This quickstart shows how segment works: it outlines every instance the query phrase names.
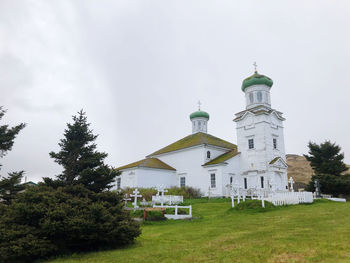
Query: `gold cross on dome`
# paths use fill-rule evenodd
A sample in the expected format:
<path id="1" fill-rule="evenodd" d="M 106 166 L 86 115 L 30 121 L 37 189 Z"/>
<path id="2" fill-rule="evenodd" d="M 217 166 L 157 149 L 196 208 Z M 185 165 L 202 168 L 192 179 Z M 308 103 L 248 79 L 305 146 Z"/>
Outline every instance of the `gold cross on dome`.
<path id="1" fill-rule="evenodd" d="M 200 109 L 201 103 L 199 99 L 198 104 L 198 109 L 200 112 Z"/>

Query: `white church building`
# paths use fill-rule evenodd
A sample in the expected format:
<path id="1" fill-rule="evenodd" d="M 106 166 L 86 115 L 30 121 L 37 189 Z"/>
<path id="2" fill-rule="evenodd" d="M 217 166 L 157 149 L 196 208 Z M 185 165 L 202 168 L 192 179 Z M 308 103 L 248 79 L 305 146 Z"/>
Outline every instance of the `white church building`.
<path id="1" fill-rule="evenodd" d="M 177 141 L 149 155 L 145 159 L 117 168 L 121 173 L 117 180 L 117 188 L 131 187 L 146 188 L 162 185 L 166 187 L 179 186 L 177 187 L 189 186 L 200 189 L 204 196 L 226 196 L 232 184 L 245 189 L 264 189 L 268 191 L 288 191 L 287 169 L 284 142 L 282 113 L 271 108 L 270 90 L 274 82 L 269 77 L 262 75 L 256 71 L 253 75 L 245 79 L 242 84 L 242 90 L 245 94 L 246 104 L 246 109 L 236 114 L 233 121 L 236 122 L 237 136 L 237 145 L 208 134 L 208 128 L 209 114 L 200 109 L 189 116 L 192 123 L 192 134 Z"/>

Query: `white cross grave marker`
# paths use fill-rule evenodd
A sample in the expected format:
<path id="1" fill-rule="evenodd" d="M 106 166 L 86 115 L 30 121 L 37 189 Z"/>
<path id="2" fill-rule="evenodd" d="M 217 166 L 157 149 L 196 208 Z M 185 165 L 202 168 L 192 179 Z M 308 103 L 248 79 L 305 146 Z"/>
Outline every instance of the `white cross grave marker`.
<path id="1" fill-rule="evenodd" d="M 128 194 L 125 194 L 125 195 L 124 199 L 123 199 L 125 203 L 125 207 L 127 207 L 127 201 L 131 200 L 132 199 L 128 197 Z"/>
<path id="2" fill-rule="evenodd" d="M 165 205 L 164 204 L 164 199 L 165 201 L 164 197 L 164 193 L 169 191 L 166 189 L 165 188 L 162 184 L 161 186 L 158 186 L 157 189 L 158 193 L 156 194 L 159 195 L 160 193 L 161 197 L 161 206 Z"/>
<path id="3" fill-rule="evenodd" d="M 143 196 L 138 194 L 140 193 L 137 188 L 133 191 L 133 194 L 130 194 L 130 197 L 134 197 L 134 201 L 133 204 L 134 208 L 138 208 L 137 203 L 137 199 L 138 197 L 142 197 Z"/>
<path id="4" fill-rule="evenodd" d="M 289 180 L 290 186 L 290 188 L 293 193 L 294 191 L 293 185 L 295 182 L 291 176 Z"/>

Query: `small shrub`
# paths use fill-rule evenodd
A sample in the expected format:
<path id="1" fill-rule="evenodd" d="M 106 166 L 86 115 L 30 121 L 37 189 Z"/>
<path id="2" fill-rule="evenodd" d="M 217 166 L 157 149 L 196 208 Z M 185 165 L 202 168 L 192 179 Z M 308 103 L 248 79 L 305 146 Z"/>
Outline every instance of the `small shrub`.
<path id="1" fill-rule="evenodd" d="M 159 221 L 167 219 L 163 216 L 163 215 L 162 211 L 149 211 L 147 212 L 147 216 L 146 220 L 151 221 Z"/>
<path id="2" fill-rule="evenodd" d="M 265 201 L 264 200 L 265 208 L 262 207 L 262 203 L 261 200 L 247 200 L 244 202 L 240 202 L 238 205 L 235 201 L 235 210 L 263 210 L 275 208 L 275 207 L 271 202 Z"/>

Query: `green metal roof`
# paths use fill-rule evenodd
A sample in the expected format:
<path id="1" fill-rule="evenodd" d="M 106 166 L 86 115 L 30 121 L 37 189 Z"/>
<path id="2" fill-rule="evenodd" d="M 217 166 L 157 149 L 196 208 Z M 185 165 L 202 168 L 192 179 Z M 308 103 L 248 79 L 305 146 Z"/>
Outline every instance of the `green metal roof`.
<path id="1" fill-rule="evenodd" d="M 269 164 L 274 164 L 278 159 L 279 161 L 280 157 L 276 157 L 272 160 L 271 160 Z"/>
<path id="2" fill-rule="evenodd" d="M 221 155 L 220 155 L 212 160 L 204 164 L 203 166 L 210 165 L 219 164 L 224 162 L 229 159 L 230 159 L 240 153 L 236 151 L 238 150 L 236 149 L 229 151 Z"/>
<path id="3" fill-rule="evenodd" d="M 163 169 L 176 171 L 177 170 L 162 161 L 156 158 L 147 158 L 142 160 L 122 166 L 118 168 L 115 169 L 118 170 L 122 170 L 130 168 L 139 167 L 154 168 L 159 169 Z"/>
<path id="4" fill-rule="evenodd" d="M 187 148 L 199 145 L 205 144 L 220 147 L 225 148 L 229 150 L 237 149 L 237 146 L 231 143 L 211 135 L 205 133 L 199 132 L 198 133 L 192 134 L 177 141 L 151 154 L 148 156 L 152 156 L 162 154 Z"/>
<path id="5" fill-rule="evenodd" d="M 273 83 L 272 79 L 264 75 L 259 74 L 256 70 L 253 75 L 243 80 L 242 85 L 242 91 L 245 91 L 246 88 L 255 85 L 266 85 L 270 87 L 272 87 Z"/>
<path id="6" fill-rule="evenodd" d="M 191 121 L 193 118 L 198 118 L 200 117 L 209 119 L 209 114 L 206 112 L 198 110 L 199 111 L 193 112 L 190 116 Z"/>

